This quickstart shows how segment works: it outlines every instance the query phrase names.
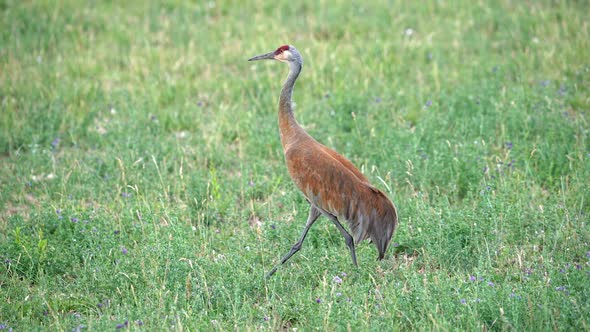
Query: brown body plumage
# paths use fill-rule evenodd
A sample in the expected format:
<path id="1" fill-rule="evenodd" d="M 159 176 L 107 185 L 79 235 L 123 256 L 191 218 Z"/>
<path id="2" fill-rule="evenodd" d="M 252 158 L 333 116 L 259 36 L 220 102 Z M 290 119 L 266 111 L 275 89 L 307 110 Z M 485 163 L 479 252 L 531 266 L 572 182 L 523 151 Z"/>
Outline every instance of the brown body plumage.
<path id="1" fill-rule="evenodd" d="M 293 46 L 285 45 L 273 52 L 252 58 L 249 60 L 273 59 L 289 63 L 290 72 L 281 92 L 279 103 L 279 131 L 289 173 L 294 182 L 310 203 L 310 211 L 306 226 L 299 240 L 283 258 L 281 264 L 288 260 L 301 246 L 309 229 L 318 217 L 322 214 L 332 220 L 344 237 L 351 254 L 353 264 L 357 265 L 354 244 L 369 238 L 375 245 L 379 253 L 378 259 L 382 259 L 397 225 L 397 212 L 395 207 L 383 192 L 371 185 L 363 174 L 348 160 L 333 150 L 319 143 L 303 130 L 294 117 L 291 100 L 294 84 L 302 67 L 302 57 Z M 352 237 L 340 224 L 339 219 L 347 221 Z M 272 275 L 278 266 L 270 271 L 268 275 Z"/>

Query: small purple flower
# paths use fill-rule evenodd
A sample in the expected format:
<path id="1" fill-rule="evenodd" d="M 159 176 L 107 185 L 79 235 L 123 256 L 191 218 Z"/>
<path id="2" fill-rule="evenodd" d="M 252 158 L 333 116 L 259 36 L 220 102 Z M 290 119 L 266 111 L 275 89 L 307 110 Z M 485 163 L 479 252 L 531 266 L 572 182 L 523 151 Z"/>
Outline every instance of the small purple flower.
<path id="1" fill-rule="evenodd" d="M 71 220 L 71 222 L 76 223 L 78 223 L 79 219 L 75 217 L 72 217 Z"/>
<path id="2" fill-rule="evenodd" d="M 337 297 L 343 296 L 342 295 L 342 293 L 340 292 L 338 292 L 334 295 Z"/>
<path id="3" fill-rule="evenodd" d="M 131 194 L 126 192 L 124 192 L 120 195 L 124 198 L 127 198 L 131 196 Z"/>
<path id="4" fill-rule="evenodd" d="M 271 224 L 270 226 L 272 230 L 273 228 L 273 230 L 276 229 L 276 225 L 275 224 Z"/>
<path id="5" fill-rule="evenodd" d="M 316 298 L 315 302 L 319 304 L 320 302 L 321 304 L 321 300 L 318 296 L 318 298 Z"/>
<path id="6" fill-rule="evenodd" d="M 472 276 L 469 277 L 469 279 L 470 281 L 475 282 L 476 281 L 476 277 L 472 275 Z"/>
<path id="7" fill-rule="evenodd" d="M 586 253 L 586 257 L 590 259 L 590 251 L 587 251 Z"/>
<path id="8" fill-rule="evenodd" d="M 251 188 L 252 187 L 256 184 L 251 180 L 248 182 L 248 184 Z"/>
<path id="9" fill-rule="evenodd" d="M 98 308 L 102 308 L 104 306 L 103 303 L 98 303 L 97 306 Z"/>
<path id="10" fill-rule="evenodd" d="M 487 286 L 494 287 L 494 283 L 491 281 L 490 280 L 487 284 L 489 285 Z"/>
<path id="11" fill-rule="evenodd" d="M 466 304 L 467 303 L 466 299 L 462 298 L 464 299 L 460 299 L 460 303 L 462 304 Z"/>
<path id="12" fill-rule="evenodd" d="M 81 330 L 85 328 L 85 325 L 79 325 L 73 329 L 72 328 L 72 332 L 78 332 L 83 331 Z"/>
<path id="13" fill-rule="evenodd" d="M 202 107 L 203 105 L 203 103 L 200 99 L 197 103 L 198 108 L 199 107 Z"/>
<path id="14" fill-rule="evenodd" d="M 347 273 L 346 272 L 342 272 L 341 271 L 340 276 L 344 278 L 345 277 L 347 277 Z"/>
<path id="15" fill-rule="evenodd" d="M 120 234 L 120 230 L 115 230 L 114 233 L 114 235 L 116 235 Z"/>
<path id="16" fill-rule="evenodd" d="M 60 142 L 60 138 L 58 137 L 54 139 L 51 143 L 52 149 L 56 149 L 58 146 Z"/>
<path id="17" fill-rule="evenodd" d="M 513 144 L 512 142 L 511 142 L 506 142 L 505 145 L 506 148 L 510 150 L 511 148 L 512 150 Z"/>
<path id="18" fill-rule="evenodd" d="M 425 105 L 425 108 L 429 108 L 432 104 L 432 101 L 430 100 L 428 100 Z"/>
<path id="19" fill-rule="evenodd" d="M 3 330 L 7 328 L 7 325 L 5 324 L 0 324 L 0 330 Z"/>
<path id="20" fill-rule="evenodd" d="M 125 247 L 121 247 L 121 251 L 123 255 L 125 255 L 129 252 L 128 251 Z"/>
<path id="21" fill-rule="evenodd" d="M 565 270 L 563 269 L 559 269 L 560 274 L 561 273 L 565 273 Z"/>
<path id="22" fill-rule="evenodd" d="M 557 291 L 566 291 L 566 286 L 559 286 L 554 289 Z"/>
<path id="23" fill-rule="evenodd" d="M 127 319 L 124 323 L 118 324 L 116 325 L 116 329 L 121 329 L 127 327 L 129 323 Z"/>
<path id="24" fill-rule="evenodd" d="M 57 215 L 59 215 L 63 212 L 62 211 L 61 209 L 56 209 L 56 211 L 55 211 Z"/>
<path id="25" fill-rule="evenodd" d="M 398 243 L 393 243 L 393 247 L 397 247 L 401 245 Z"/>
<path id="26" fill-rule="evenodd" d="M 577 270 L 581 270 L 582 268 L 583 267 L 579 264 L 576 264 L 575 267 Z"/>
<path id="27" fill-rule="evenodd" d="M 270 317 L 268 316 L 264 316 L 263 319 L 265 321 L 269 321 L 270 319 Z"/>
<path id="28" fill-rule="evenodd" d="M 381 99 L 382 98 L 379 97 L 375 98 L 375 102 L 378 103 L 382 102 L 381 101 Z"/>
<path id="29" fill-rule="evenodd" d="M 333 281 L 334 282 L 338 284 L 341 284 L 342 283 L 342 279 L 338 276 L 334 276 Z"/>

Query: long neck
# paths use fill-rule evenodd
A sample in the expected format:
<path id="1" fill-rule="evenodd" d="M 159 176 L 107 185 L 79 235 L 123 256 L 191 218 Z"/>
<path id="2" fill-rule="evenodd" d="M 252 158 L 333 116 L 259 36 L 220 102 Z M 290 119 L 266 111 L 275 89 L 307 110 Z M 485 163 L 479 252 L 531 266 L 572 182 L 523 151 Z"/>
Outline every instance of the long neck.
<path id="1" fill-rule="evenodd" d="M 295 139 L 296 133 L 303 130 L 301 128 L 295 119 L 292 106 L 292 94 L 295 82 L 302 68 L 301 64 L 295 61 L 289 63 L 290 67 L 290 72 L 282 88 L 279 103 L 279 127 L 281 142 L 285 151 L 286 151 L 289 144 L 291 142 Z"/>

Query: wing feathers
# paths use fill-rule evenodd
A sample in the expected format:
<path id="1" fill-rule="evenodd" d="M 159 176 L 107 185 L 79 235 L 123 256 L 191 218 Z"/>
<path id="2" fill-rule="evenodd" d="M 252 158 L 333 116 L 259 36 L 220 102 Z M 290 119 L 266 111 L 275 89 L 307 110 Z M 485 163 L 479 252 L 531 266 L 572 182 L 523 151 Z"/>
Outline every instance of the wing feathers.
<path id="1" fill-rule="evenodd" d="M 334 151 L 318 143 L 314 139 L 290 147 L 285 153 L 288 168 L 293 180 L 309 201 L 315 205 L 341 219 L 347 220 L 352 235 L 356 244 L 369 237 L 379 250 L 379 257 L 382 259 L 397 224 L 397 213 L 396 208 L 383 192 L 371 185 L 363 174 L 348 160 Z"/>

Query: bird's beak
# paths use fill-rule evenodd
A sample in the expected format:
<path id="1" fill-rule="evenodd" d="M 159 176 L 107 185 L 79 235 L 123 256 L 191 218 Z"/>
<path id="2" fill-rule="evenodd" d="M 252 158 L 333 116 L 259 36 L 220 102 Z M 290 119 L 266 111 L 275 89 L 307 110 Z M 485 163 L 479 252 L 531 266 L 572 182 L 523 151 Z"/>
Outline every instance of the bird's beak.
<path id="1" fill-rule="evenodd" d="M 274 52 L 270 52 L 270 53 L 260 55 L 252 57 L 253 58 L 248 59 L 248 61 L 253 61 L 269 59 L 273 60 L 275 56 Z"/>

